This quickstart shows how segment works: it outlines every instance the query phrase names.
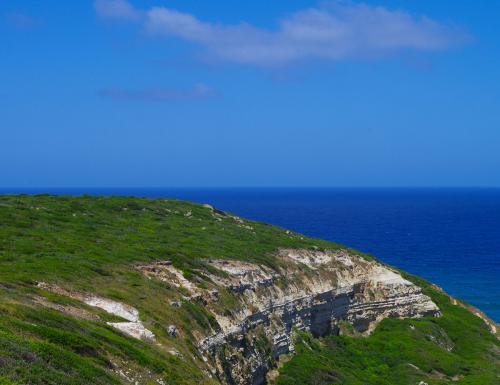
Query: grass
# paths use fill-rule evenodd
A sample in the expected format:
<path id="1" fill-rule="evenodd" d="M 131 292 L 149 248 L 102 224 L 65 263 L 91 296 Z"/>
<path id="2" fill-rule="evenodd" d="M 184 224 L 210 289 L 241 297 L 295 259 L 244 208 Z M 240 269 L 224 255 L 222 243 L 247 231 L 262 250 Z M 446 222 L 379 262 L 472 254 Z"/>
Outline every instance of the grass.
<path id="1" fill-rule="evenodd" d="M 169 305 L 171 300 L 182 300 L 183 292 L 174 287 L 146 278 L 132 267 L 136 263 L 170 259 L 187 277 L 193 278 L 203 268 L 211 268 L 204 262 L 209 258 L 226 258 L 257 262 L 275 268 L 279 262 L 273 255 L 281 247 L 306 248 L 318 247 L 336 249 L 338 245 L 287 232 L 283 229 L 262 223 L 248 221 L 193 203 L 167 199 L 146 199 L 130 197 L 112 197 L 29 195 L 2 195 L 0 199 L 0 383 L 31 384 L 120 384 L 124 380 L 109 368 L 122 366 L 149 381 L 161 376 L 173 384 L 201 384 L 213 382 L 199 368 L 204 366 L 194 345 L 195 335 L 218 327 L 214 318 L 201 304 L 185 301 L 179 309 Z M 75 306 L 96 314 L 104 321 L 116 321 L 113 316 L 86 306 L 78 301 L 35 288 L 34 284 L 40 281 L 54 283 L 71 290 L 86 291 L 133 305 L 138 308 L 147 327 L 153 331 L 162 345 L 179 351 L 183 357 L 177 357 L 153 344 L 134 340 L 101 322 L 81 320 L 41 306 L 32 299 L 38 296 L 57 304 Z M 238 303 L 231 294 L 223 292 L 220 306 L 227 307 L 228 312 Z M 168 335 L 165 328 L 174 323 L 182 333 L 176 339 Z"/>
<path id="2" fill-rule="evenodd" d="M 38 279 L 42 270 L 45 277 L 84 285 L 91 277 L 111 277 L 115 266 L 133 262 L 163 259 L 169 259 L 187 275 L 193 274 L 205 258 L 229 258 L 262 263 L 272 267 L 279 262 L 271 255 L 278 247 L 305 248 L 317 247 L 338 248 L 334 243 L 303 237 L 298 234 L 287 234 L 285 229 L 250 221 L 241 223 L 232 216 L 219 214 L 198 204 L 175 200 L 122 197 L 79 197 L 39 195 L 35 196 L 0 196 L 0 279 L 4 281 L 27 282 Z M 79 277 L 74 275 L 75 269 L 83 273 Z M 246 229 L 242 225 L 251 226 L 253 230 Z"/>
<path id="3" fill-rule="evenodd" d="M 349 336 L 350 334 L 314 339 L 308 334 L 297 335 L 297 354 L 280 367 L 280 375 L 276 381 L 277 385 L 335 384 L 350 385 L 417 385 L 421 380 L 431 385 L 455 384 L 460 385 L 491 385 L 500 383 L 500 343 L 488 330 L 484 322 L 464 308 L 451 304 L 450 299 L 420 279 L 409 277 L 424 288 L 424 292 L 431 297 L 443 313 L 441 317 L 427 317 L 420 319 L 385 319 L 368 338 Z"/>
<path id="4" fill-rule="evenodd" d="M 194 344 L 195 338 L 219 327 L 213 317 L 202 304 L 183 300 L 185 292 L 162 282 L 148 279 L 132 266 L 137 263 L 168 260 L 203 287 L 207 282 L 201 271 L 211 268 L 206 262 L 212 257 L 261 263 L 275 269 L 282 262 L 274 255 L 279 248 L 339 249 L 337 244 L 307 237 L 262 223 L 243 220 L 198 204 L 170 199 L 146 199 L 131 197 L 112 197 L 29 195 L 2 195 L 0 199 L 0 385 L 50 384 L 65 385 L 127 383 L 119 370 L 147 385 L 154 384 L 160 376 L 169 384 L 216 384 L 203 371 L 205 366 Z M 451 304 L 448 298 L 423 281 L 418 282 L 443 310 L 443 317 L 414 320 L 384 320 L 369 339 L 350 336 L 349 325 L 344 325 L 345 335 L 314 339 L 304 334 L 298 335 L 297 354 L 281 367 L 277 384 L 417 384 L 420 379 L 432 384 L 498 384 L 499 343 L 487 331 L 484 323 L 465 309 Z M 117 318 L 73 299 L 36 288 L 35 283 L 41 281 L 57 284 L 69 290 L 85 291 L 132 305 L 137 308 L 146 327 L 155 333 L 158 344 L 134 339 L 106 325 L 105 321 L 116 322 Z M 77 318 L 40 305 L 39 297 L 58 306 L 75 307 L 99 317 L 101 321 Z M 240 305 L 234 294 L 221 289 L 218 306 L 228 314 Z M 170 336 L 166 329 L 172 323 L 180 330 L 177 337 Z M 172 300 L 182 302 L 182 307 L 170 306 Z M 171 349 L 177 350 L 181 356 L 170 354 Z M 266 341 L 262 339 L 262 349 L 266 349 Z"/>

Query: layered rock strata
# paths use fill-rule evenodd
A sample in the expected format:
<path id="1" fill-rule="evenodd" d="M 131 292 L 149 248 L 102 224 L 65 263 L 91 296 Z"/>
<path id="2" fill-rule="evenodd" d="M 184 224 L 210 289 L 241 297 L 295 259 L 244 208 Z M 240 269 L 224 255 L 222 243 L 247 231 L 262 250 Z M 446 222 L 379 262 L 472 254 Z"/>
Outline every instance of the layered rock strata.
<path id="1" fill-rule="evenodd" d="M 439 309 L 417 286 L 405 279 L 396 271 L 375 261 L 370 261 L 346 251 L 333 252 L 314 250 L 280 250 L 279 255 L 281 269 L 275 269 L 245 262 L 213 259 L 210 263 L 217 273 L 202 272 L 214 285 L 208 289 L 200 289 L 179 279 L 179 275 L 171 265 L 163 263 L 141 269 L 151 278 L 157 278 L 183 286 L 192 294 L 191 298 L 203 298 L 207 308 L 217 320 L 221 329 L 199 341 L 199 349 L 212 371 L 224 384 L 266 384 L 266 376 L 282 354 L 293 352 L 293 332 L 298 331 L 308 331 L 317 337 L 338 332 L 340 321 L 349 322 L 355 331 L 361 333 L 370 333 L 381 320 L 388 317 L 419 317 L 429 315 L 439 316 Z M 238 306 L 229 313 L 220 311 L 216 305 L 217 297 L 213 293 L 224 289 L 237 298 Z"/>

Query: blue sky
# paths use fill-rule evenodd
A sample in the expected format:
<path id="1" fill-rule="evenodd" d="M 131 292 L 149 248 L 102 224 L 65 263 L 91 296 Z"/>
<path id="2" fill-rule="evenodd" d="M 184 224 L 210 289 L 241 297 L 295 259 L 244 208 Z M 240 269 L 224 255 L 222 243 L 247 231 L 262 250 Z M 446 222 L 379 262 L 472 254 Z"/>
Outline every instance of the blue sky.
<path id="1" fill-rule="evenodd" d="M 500 3 L 496 1 L 368 1 L 364 2 L 268 1 L 120 0 L 78 1 L 26 0 L 0 2 L 0 187 L 169 186 L 493 186 L 500 187 L 500 23 Z"/>

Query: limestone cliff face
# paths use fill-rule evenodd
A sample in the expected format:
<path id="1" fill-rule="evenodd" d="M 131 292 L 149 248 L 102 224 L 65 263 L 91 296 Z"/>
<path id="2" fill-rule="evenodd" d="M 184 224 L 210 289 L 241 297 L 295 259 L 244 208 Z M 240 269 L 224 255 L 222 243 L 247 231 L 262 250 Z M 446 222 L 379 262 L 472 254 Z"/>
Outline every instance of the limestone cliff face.
<path id="1" fill-rule="evenodd" d="M 199 349 L 213 373 L 223 384 L 266 384 L 266 375 L 272 369 L 280 355 L 293 351 L 293 331 L 308 331 L 317 336 L 338 332 L 339 321 L 349 322 L 358 333 L 370 333 L 381 319 L 388 317 L 420 317 L 426 315 L 439 315 L 439 310 L 429 297 L 422 294 L 419 287 L 406 280 L 397 272 L 375 261 L 370 261 L 346 251 L 332 252 L 301 250 L 281 250 L 279 254 L 282 268 L 275 270 L 262 266 L 243 262 L 223 260 L 212 260 L 210 272 L 204 272 L 213 283 L 213 288 L 199 289 L 183 281 L 171 266 L 161 266 L 144 270 L 149 276 L 171 281 L 177 279 L 177 284 L 186 288 L 192 294 L 191 298 L 201 298 L 217 320 L 220 329 L 207 336 L 201 337 L 199 341 Z M 218 292 L 223 290 L 231 292 L 239 303 L 231 312 L 224 311 L 216 305 Z"/>

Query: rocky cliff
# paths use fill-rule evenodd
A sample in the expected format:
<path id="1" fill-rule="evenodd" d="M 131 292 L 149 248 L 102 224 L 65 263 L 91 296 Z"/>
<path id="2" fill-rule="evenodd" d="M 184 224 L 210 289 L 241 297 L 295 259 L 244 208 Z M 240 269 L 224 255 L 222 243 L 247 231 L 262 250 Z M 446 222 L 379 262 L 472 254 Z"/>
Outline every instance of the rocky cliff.
<path id="1" fill-rule="evenodd" d="M 183 287 L 191 293 L 190 299 L 203 301 L 218 322 L 220 329 L 198 341 L 199 348 L 217 378 L 228 384 L 265 384 L 267 375 L 281 355 L 293 352 L 293 331 L 309 331 L 316 337 L 339 332 L 339 322 L 348 321 L 358 333 L 370 333 L 379 321 L 387 317 L 419 317 L 428 315 L 439 316 L 439 309 L 417 286 L 402 278 L 399 273 L 375 261 L 368 261 L 361 257 L 343 250 L 337 252 L 282 249 L 278 254 L 282 267 L 277 271 L 261 265 L 243 262 L 224 260 L 213 260 L 208 263 L 214 269 L 206 273 L 212 284 L 209 288 L 200 289 L 184 278 L 171 264 L 163 262 L 137 267 L 148 276 Z M 236 295 L 238 306 L 230 313 L 220 311 L 216 304 L 219 290 L 227 290 Z"/>
<path id="2" fill-rule="evenodd" d="M 63 197 L 41 196 L 0 196 L 0 384 L 117 385 L 214 385 L 221 384 L 247 385 L 273 383 L 279 385 L 379 383 L 413 385 L 420 383 L 492 385 L 499 382 L 500 342 L 493 336 L 496 326 L 485 315 L 418 278 L 400 272 L 362 254 L 330 242 L 312 238 L 263 223 L 249 221 L 205 205 L 167 199 L 148 199 L 125 197 Z"/>

